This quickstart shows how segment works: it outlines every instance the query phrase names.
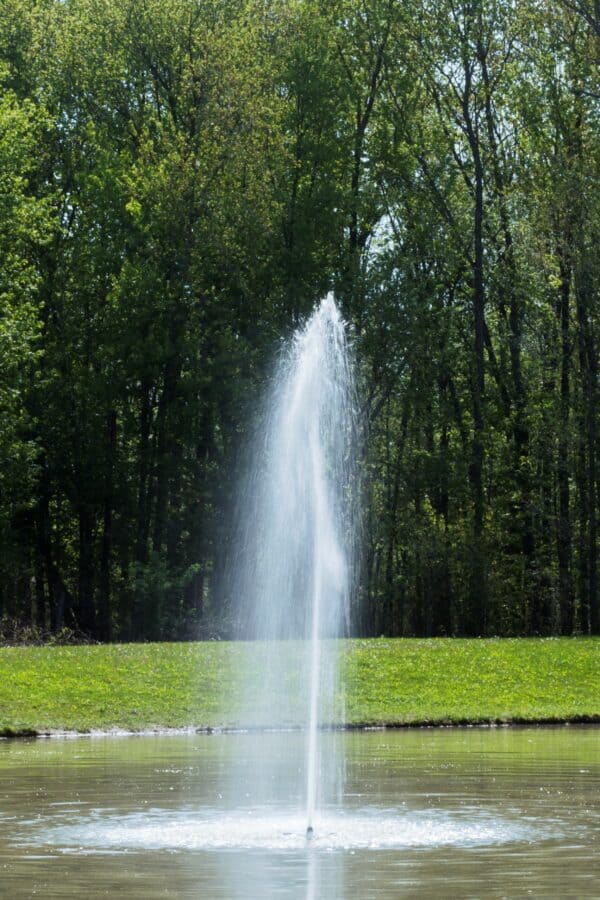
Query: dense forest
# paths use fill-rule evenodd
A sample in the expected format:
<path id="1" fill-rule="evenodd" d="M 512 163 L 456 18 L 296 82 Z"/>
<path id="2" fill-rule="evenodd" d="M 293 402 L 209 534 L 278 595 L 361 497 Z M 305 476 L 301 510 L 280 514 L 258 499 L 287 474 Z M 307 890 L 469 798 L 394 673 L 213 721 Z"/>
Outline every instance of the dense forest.
<path id="1" fill-rule="evenodd" d="M 360 582 L 354 598 L 354 632 L 367 635 L 599 634 L 598 519 L 600 468 L 597 414 L 600 292 L 600 8 L 591 0 L 5 0 L 0 7 L 0 619 L 49 631 L 68 627 L 100 640 L 228 637 L 231 613 L 222 573 L 231 558 L 231 517 L 245 445 L 260 425 L 260 401 L 281 341 L 328 290 L 334 290 L 351 329 L 360 367 L 362 501 Z"/>

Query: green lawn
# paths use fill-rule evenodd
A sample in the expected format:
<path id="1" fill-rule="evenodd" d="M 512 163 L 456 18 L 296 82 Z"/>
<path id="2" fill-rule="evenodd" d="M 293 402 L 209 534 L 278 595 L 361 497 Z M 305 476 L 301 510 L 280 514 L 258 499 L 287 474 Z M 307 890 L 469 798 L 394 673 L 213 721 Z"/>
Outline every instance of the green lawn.
<path id="1" fill-rule="evenodd" d="M 381 724 L 405 725 L 454 723 L 600 721 L 600 638 L 559 639 L 419 640 L 355 640 L 340 642 L 347 725 Z M 0 648 L 0 735 L 64 731 L 234 726 L 239 723 L 233 710 L 253 667 L 252 654 L 263 655 L 263 646 L 216 642 L 63 647 Z M 273 702 L 273 725 L 281 724 L 278 701 Z M 282 645 L 282 653 L 294 655 L 293 645 Z"/>

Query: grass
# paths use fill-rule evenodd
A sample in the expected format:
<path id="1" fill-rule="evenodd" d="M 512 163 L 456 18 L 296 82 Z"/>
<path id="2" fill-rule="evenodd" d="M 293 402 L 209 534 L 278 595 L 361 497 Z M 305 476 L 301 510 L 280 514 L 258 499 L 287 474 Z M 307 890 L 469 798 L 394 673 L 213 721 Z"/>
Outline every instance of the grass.
<path id="1" fill-rule="evenodd" d="M 391 725 L 422 724 L 455 724 L 503 722 L 600 721 L 600 638 L 562 638 L 558 639 L 487 639 L 381 640 L 352 642 L 345 666 L 347 689 L 347 715 L 349 723 L 379 722 Z"/>
<path id="2" fill-rule="evenodd" d="M 559 639 L 397 639 L 352 640 L 341 642 L 341 668 L 345 693 L 345 722 L 349 726 L 381 724 L 389 726 L 510 722 L 600 721 L 600 638 L 563 638 Z M 146 644 L 96 646 L 14 647 L 0 648 L 0 736 L 72 731 L 231 727 L 240 723 L 229 711 L 248 680 L 256 658 L 264 652 L 261 644 L 208 643 Z M 278 702 L 273 703 L 273 725 L 281 724 Z M 293 645 L 283 645 L 282 653 L 294 655 Z"/>

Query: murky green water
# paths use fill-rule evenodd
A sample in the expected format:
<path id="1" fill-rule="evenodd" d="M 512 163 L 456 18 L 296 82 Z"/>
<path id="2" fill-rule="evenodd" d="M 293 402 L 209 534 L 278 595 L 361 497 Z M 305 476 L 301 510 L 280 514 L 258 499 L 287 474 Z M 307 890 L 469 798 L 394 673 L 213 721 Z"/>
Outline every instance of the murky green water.
<path id="1" fill-rule="evenodd" d="M 600 897 L 600 728 L 565 727 L 543 729 L 476 729 L 351 733 L 325 736 L 325 752 L 343 751 L 346 789 L 343 797 L 322 812 L 313 842 L 306 844 L 299 798 L 285 795 L 285 745 L 300 735 L 232 735 L 58 739 L 21 742 L 0 741 L 0 897 L 114 897 L 293 898 L 361 898 Z M 253 766 L 266 754 L 274 765 L 273 801 L 258 805 L 253 794 Z M 232 761 L 247 775 L 234 791 L 227 788 Z"/>

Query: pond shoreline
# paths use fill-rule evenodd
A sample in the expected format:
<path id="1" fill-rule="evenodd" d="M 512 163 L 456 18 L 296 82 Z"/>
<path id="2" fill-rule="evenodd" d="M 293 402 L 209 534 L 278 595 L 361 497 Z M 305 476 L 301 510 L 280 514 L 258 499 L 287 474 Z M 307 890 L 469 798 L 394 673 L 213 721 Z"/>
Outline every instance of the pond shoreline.
<path id="1" fill-rule="evenodd" d="M 191 726 L 187 727 L 167 727 L 145 728 L 137 730 L 118 728 L 80 730 L 44 730 L 26 729 L 18 730 L 4 729 L 0 731 L 0 741 L 36 739 L 61 739 L 68 740 L 80 738 L 157 737 L 261 733 L 275 733 L 298 732 L 304 730 L 301 726 L 279 727 L 203 726 Z M 600 715 L 586 715 L 567 718 L 556 717 L 539 719 L 518 718 L 493 720 L 419 721 L 403 723 L 389 723 L 375 722 L 343 724 L 323 727 L 321 731 L 363 731 L 367 732 L 384 731 L 443 729 L 546 728 L 577 726 L 600 727 Z"/>

